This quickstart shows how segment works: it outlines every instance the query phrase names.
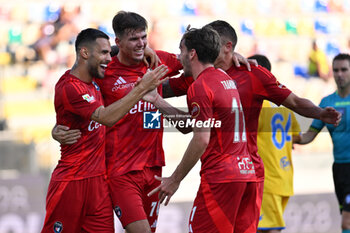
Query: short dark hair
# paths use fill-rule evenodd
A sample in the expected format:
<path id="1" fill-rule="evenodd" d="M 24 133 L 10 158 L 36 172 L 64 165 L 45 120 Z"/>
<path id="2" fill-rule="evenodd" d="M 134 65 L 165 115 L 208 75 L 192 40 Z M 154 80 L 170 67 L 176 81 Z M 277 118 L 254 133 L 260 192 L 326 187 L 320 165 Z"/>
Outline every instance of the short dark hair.
<path id="1" fill-rule="evenodd" d="M 148 26 L 147 27 L 147 22 L 145 18 L 138 14 L 133 12 L 119 11 L 114 17 L 112 21 L 112 26 L 116 37 L 122 37 L 124 34 L 134 30 L 143 29 L 141 30 L 146 30 Z"/>
<path id="2" fill-rule="evenodd" d="M 89 28 L 82 30 L 78 35 L 75 42 L 75 49 L 77 53 L 83 46 L 87 46 L 97 41 L 95 40 L 99 38 L 104 38 L 108 40 L 109 40 L 109 36 L 105 33 L 97 29 L 92 28 Z"/>
<path id="3" fill-rule="evenodd" d="M 341 53 L 337 55 L 333 58 L 333 63 L 332 63 L 333 65 L 334 61 L 339 60 L 348 60 L 350 66 L 350 55 L 345 53 Z"/>
<path id="4" fill-rule="evenodd" d="M 259 54 L 255 54 L 255 55 L 248 57 L 248 59 L 255 59 L 257 61 L 258 65 L 260 65 L 264 67 L 268 70 L 271 71 L 271 64 L 268 58 L 264 55 Z"/>
<path id="5" fill-rule="evenodd" d="M 232 43 L 233 51 L 238 41 L 237 35 L 234 28 L 227 22 L 222 20 L 216 20 L 206 25 L 213 27 L 212 28 L 217 31 L 220 36 L 222 40 L 223 43 L 225 41 L 223 40 L 228 40 Z"/>
<path id="6" fill-rule="evenodd" d="M 199 61 L 206 64 L 209 63 L 214 63 L 216 59 L 219 54 L 221 45 L 220 38 L 219 34 L 213 29 L 209 26 L 205 26 L 204 28 L 198 29 L 193 28 L 188 30 L 183 36 L 181 40 L 184 44 L 188 50 L 195 49 L 198 57 Z"/>
<path id="7" fill-rule="evenodd" d="M 112 46 L 111 47 L 111 52 L 110 53 L 111 57 L 115 56 L 119 53 L 119 49 L 118 46 L 114 45 Z"/>

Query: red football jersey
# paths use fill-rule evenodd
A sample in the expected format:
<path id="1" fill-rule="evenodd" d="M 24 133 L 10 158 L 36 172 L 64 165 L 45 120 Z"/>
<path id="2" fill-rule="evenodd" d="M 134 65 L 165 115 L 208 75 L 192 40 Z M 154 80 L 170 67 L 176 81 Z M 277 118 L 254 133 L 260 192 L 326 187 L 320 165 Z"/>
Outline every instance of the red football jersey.
<path id="1" fill-rule="evenodd" d="M 258 179 L 258 181 L 262 181 L 264 177 L 264 169 L 262 161 L 260 157 L 257 153 L 257 133 L 259 116 L 263 100 L 267 99 L 279 105 L 288 97 L 291 91 L 277 81 L 273 74 L 260 66 L 258 67 L 253 66 L 251 73 L 244 67 L 236 68 L 234 65 L 225 72 L 235 80 L 241 98 L 241 102 L 244 110 L 248 141 L 248 147 L 253 159 Z M 170 85 L 175 85 L 180 88 L 173 89 L 176 95 L 181 95 L 185 94 L 183 90 L 189 87 L 193 81 L 192 77 L 185 78 L 187 79 L 173 78 L 169 80 Z"/>
<path id="2" fill-rule="evenodd" d="M 234 65 L 225 72 L 235 81 L 241 98 L 241 101 L 244 111 L 248 140 L 248 147 L 252 157 L 257 175 L 258 181 L 264 180 L 264 169 L 262 159 L 258 154 L 257 141 L 258 122 L 263 100 L 266 99 L 279 105 L 288 97 L 291 91 L 277 81 L 273 74 L 260 66 L 256 67 L 252 65 L 252 71 L 250 72 L 244 67 L 235 67 Z"/>
<path id="3" fill-rule="evenodd" d="M 165 166 L 163 147 L 162 149 L 163 125 L 158 129 L 144 129 L 143 124 L 144 112 L 151 111 L 156 111 L 155 107 L 150 103 L 140 100 L 125 116 L 112 127 L 107 128 L 106 141 L 106 151 L 107 167 L 108 173 L 111 177 L 121 175 L 134 170 L 141 170 L 145 167 Z M 106 70 L 104 79 L 99 82 L 104 100 L 106 106 L 122 98 L 130 92 L 135 85 L 138 78 L 142 78 L 148 69 L 144 63 L 132 66 L 126 66 L 119 62 L 116 55 L 109 64 Z M 157 55 L 160 57 L 161 63 L 167 65 L 169 70 L 167 76 L 177 75 L 182 67 L 175 54 L 171 54 L 163 51 L 157 51 Z M 158 89 L 158 93 L 162 94 L 162 86 L 160 85 Z"/>
<path id="4" fill-rule="evenodd" d="M 244 120 L 239 94 L 233 81 L 224 71 L 210 67 L 203 71 L 189 88 L 187 95 L 188 108 L 197 125 L 200 122 L 207 122 L 211 126 L 210 141 L 205 151 L 201 157 L 202 164 L 200 173 L 210 183 L 222 183 L 236 181 L 256 181 L 254 167 L 248 151 Z"/>
<path id="5" fill-rule="evenodd" d="M 94 111 L 104 103 L 98 86 L 94 81 L 90 83 L 86 83 L 71 74 L 69 70 L 59 79 L 55 87 L 55 96 L 54 103 L 55 107 L 57 124 L 65 125 L 73 129 L 79 129 L 81 132 L 81 137 L 78 142 L 71 145 L 61 145 L 61 158 L 52 175 L 52 180 L 57 181 L 65 181 L 76 180 L 101 175 L 106 173 L 105 160 L 105 126 L 90 119 Z"/>
<path id="6" fill-rule="evenodd" d="M 176 77 L 172 78 L 169 79 L 169 85 L 170 85 L 173 92 L 174 92 L 175 96 L 179 96 L 186 95 L 187 93 L 188 87 L 194 82 L 193 77 L 184 77 L 183 73 L 180 77 Z"/>

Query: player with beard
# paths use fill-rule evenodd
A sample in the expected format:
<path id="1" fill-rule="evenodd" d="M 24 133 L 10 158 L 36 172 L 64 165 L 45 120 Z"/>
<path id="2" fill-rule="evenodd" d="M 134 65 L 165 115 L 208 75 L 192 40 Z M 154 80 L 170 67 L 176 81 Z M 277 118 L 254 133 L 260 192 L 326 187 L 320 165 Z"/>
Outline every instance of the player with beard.
<path id="1" fill-rule="evenodd" d="M 149 192 L 159 185 L 159 181 L 153 179 L 154 175 L 161 176 L 162 168 L 165 164 L 162 142 L 163 132 L 163 125 L 158 129 L 143 129 L 144 112 L 156 110 L 155 106 L 147 102 L 140 100 L 129 112 L 125 117 L 112 127 L 107 129 L 106 144 L 106 156 L 110 190 L 114 209 L 117 216 L 128 233 L 147 233 L 156 231 L 159 205 L 159 200 L 157 196 L 147 196 Z M 137 79 L 143 75 L 149 68 L 143 62 L 145 49 L 147 45 L 147 21 L 138 13 L 121 11 L 117 13 L 113 19 L 112 24 L 116 37 L 115 42 L 119 49 L 118 56 L 114 56 L 106 71 L 106 78 L 100 85 L 104 100 L 107 106 L 111 103 L 123 97 L 132 90 Z M 177 55 L 162 51 L 156 51 L 161 63 L 167 65 L 169 71 L 166 76 L 178 75 L 182 67 Z M 158 92 L 163 96 L 170 97 L 173 89 L 177 89 L 176 85 L 163 85 L 158 87 Z M 180 79 L 186 79 L 183 75 Z"/>
<path id="2" fill-rule="evenodd" d="M 150 130 L 143 128 L 143 113 L 157 110 L 153 105 L 144 101 L 139 101 L 115 126 L 106 129 L 106 154 L 109 185 L 115 212 L 128 233 L 144 233 L 155 232 L 157 223 L 159 203 L 156 195 L 150 197 L 146 194 L 159 185 L 159 181 L 153 179 L 154 175 L 161 176 L 162 168 L 165 164 L 162 143 L 163 128 Z M 113 18 L 113 27 L 116 37 L 115 41 L 119 49 L 118 53 L 108 65 L 103 83 L 98 81 L 106 106 L 123 97 L 132 90 L 137 80 L 149 69 L 143 62 L 144 52 L 147 45 L 147 22 L 143 17 L 135 13 L 121 11 Z M 168 66 L 169 70 L 168 75 L 175 75 L 182 66 L 176 55 L 161 51 L 157 51 L 160 61 Z M 162 86 L 158 87 L 158 92 L 165 97 L 174 96 L 174 90 L 182 89 L 174 83 L 165 81 Z M 231 57 L 235 61 L 236 54 Z M 187 79 L 182 75 L 181 80 Z M 54 138 L 60 140 L 53 134 Z"/>
<path id="3" fill-rule="evenodd" d="M 158 86 L 163 81 L 159 80 L 167 71 L 166 66 L 161 66 L 153 71 L 146 74 L 138 83 L 132 91 L 122 99 L 104 108 L 99 86 L 95 83 L 97 79 L 102 80 L 108 63 L 111 62 L 109 37 L 104 33 L 98 30 L 89 28 L 80 32 L 75 41 L 76 61 L 71 70 L 66 71 L 64 75 L 60 78 L 55 87 L 55 106 L 57 123 L 80 130 L 81 137 L 76 144 L 61 146 L 61 158 L 52 174 L 48 190 L 46 202 L 46 215 L 42 232 L 69 232 L 75 233 L 86 232 L 98 232 L 109 233 L 114 232 L 112 205 L 108 190 L 106 179 L 105 150 L 105 125 L 111 126 L 117 122 L 144 94 Z"/>

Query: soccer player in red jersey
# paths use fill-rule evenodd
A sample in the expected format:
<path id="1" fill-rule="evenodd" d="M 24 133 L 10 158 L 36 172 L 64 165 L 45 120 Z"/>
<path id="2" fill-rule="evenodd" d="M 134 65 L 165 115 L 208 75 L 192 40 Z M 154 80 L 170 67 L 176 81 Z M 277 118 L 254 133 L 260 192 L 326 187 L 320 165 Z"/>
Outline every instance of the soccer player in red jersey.
<path id="1" fill-rule="evenodd" d="M 76 61 L 72 69 L 67 71 L 58 81 L 55 88 L 55 107 L 57 124 L 65 125 L 71 128 L 80 129 L 81 137 L 74 145 L 61 145 L 61 158 L 52 174 L 48 190 L 46 202 L 46 215 L 42 232 L 70 232 L 74 233 L 87 232 L 114 233 L 112 205 L 106 180 L 105 149 L 105 125 L 111 126 L 121 118 L 144 94 L 158 86 L 163 81 L 159 80 L 167 71 L 165 66 L 160 67 L 151 72 L 147 73 L 131 92 L 121 100 L 114 103 L 105 108 L 103 102 L 99 87 L 95 81 L 104 77 L 105 69 L 111 60 L 109 37 L 104 33 L 98 30 L 89 28 L 80 32 L 76 39 L 75 46 L 77 56 Z"/>
<path id="2" fill-rule="evenodd" d="M 220 50 L 220 38 L 216 31 L 207 26 L 200 29 L 191 29 L 183 35 L 180 45 L 180 58 L 183 65 L 185 74 L 193 75 L 194 81 L 189 88 L 187 94 L 187 103 L 192 119 L 187 119 L 187 123 L 193 121 L 193 137 L 181 161 L 171 176 L 167 178 L 155 177 L 162 182 L 156 189 L 149 193 L 150 196 L 159 191 L 160 201 L 167 205 L 170 199 L 178 188 L 180 183 L 200 158 L 202 163 L 201 170 L 201 183 L 194 202 L 189 221 L 189 232 L 203 233 L 220 232 L 236 232 L 236 226 L 242 223 L 236 221 L 237 216 L 255 209 L 256 191 L 255 178 L 255 170 L 248 151 L 246 139 L 243 111 L 236 85 L 224 71 L 215 69 L 213 64 Z M 158 95 L 148 100 L 152 102 L 165 113 L 184 115 L 181 111 L 173 108 Z M 254 221 L 253 217 L 246 215 L 246 221 Z M 205 126 L 208 121 L 214 121 L 214 124 Z"/>
<path id="3" fill-rule="evenodd" d="M 157 196 L 148 197 L 147 193 L 158 185 L 159 181 L 153 179 L 154 175 L 161 175 L 162 168 L 165 164 L 162 142 L 163 130 L 162 126 L 156 129 L 143 129 L 144 113 L 157 110 L 151 103 L 140 100 L 131 109 L 116 125 L 107 129 L 106 135 L 106 155 L 109 186 L 115 213 L 128 233 L 144 233 L 155 232 L 157 222 L 159 205 Z M 147 22 L 142 16 L 132 12 L 121 11 L 117 13 L 113 19 L 113 27 L 116 37 L 115 41 L 119 49 L 118 56 L 114 56 L 106 71 L 104 81 L 99 83 L 106 106 L 123 97 L 133 89 L 138 79 L 149 69 L 143 62 L 145 48 L 147 44 Z M 161 63 L 167 65 L 169 69 L 168 76 L 176 75 L 182 67 L 176 55 L 161 51 L 156 51 Z M 157 90 L 162 93 L 164 89 L 160 85 Z"/>
<path id="4" fill-rule="evenodd" d="M 112 127 L 107 129 L 106 144 L 106 154 L 109 185 L 114 209 L 117 216 L 128 233 L 141 233 L 156 232 L 159 204 L 158 196 L 147 196 L 149 192 L 159 185 L 159 181 L 152 178 L 156 175 L 161 176 L 162 168 L 165 164 L 163 146 L 162 148 L 163 127 L 161 123 L 157 129 L 144 129 L 144 114 L 157 109 L 151 103 L 140 100 L 129 112 L 125 117 Z M 119 49 L 118 56 L 114 56 L 106 71 L 105 78 L 100 84 L 101 90 L 106 106 L 124 96 L 132 90 L 138 78 L 144 74 L 148 68 L 143 61 L 145 49 L 147 45 L 147 21 L 139 14 L 121 11 L 116 14 L 112 22 L 116 38 L 115 42 Z M 161 63 L 167 65 L 169 71 L 168 76 L 177 75 L 182 66 L 176 55 L 161 51 L 156 51 Z M 177 88 L 175 85 L 163 85 L 158 87 L 158 92 L 163 96 L 171 97 L 171 90 Z"/>
<path id="5" fill-rule="evenodd" d="M 278 105 L 282 105 L 306 117 L 316 118 L 328 123 L 337 125 L 340 120 L 340 113 L 333 108 L 329 107 L 323 109 L 315 105 L 307 99 L 298 97 L 283 85 L 278 82 L 274 75 L 261 66 L 253 67 L 251 73 L 243 67 L 235 67 L 232 62 L 232 54 L 237 42 L 237 36 L 233 27 L 225 21 L 217 20 L 208 25 L 218 32 L 221 38 L 221 48 L 220 53 L 214 64 L 218 68 L 225 70 L 230 77 L 234 80 L 241 98 L 247 130 L 248 148 L 252 156 L 257 177 L 258 195 L 257 204 L 257 208 L 260 209 L 262 199 L 264 175 L 264 169 L 262 161 L 257 152 L 257 134 L 259 114 L 262 106 L 263 100 L 266 99 Z M 176 89 L 176 95 L 181 95 L 185 94 L 182 90 L 189 86 L 191 82 L 190 78 L 185 81 L 178 79 L 170 79 L 169 82 L 177 86 L 182 88 Z M 260 217 L 256 216 L 256 228 Z M 238 220 L 244 222 L 244 216 Z M 245 232 L 243 229 L 238 232 Z"/>
<path id="6" fill-rule="evenodd" d="M 162 125 L 157 129 L 143 129 L 144 113 L 157 109 L 151 104 L 140 100 L 129 112 L 129 113 L 114 126 L 106 130 L 106 157 L 110 191 L 115 212 L 128 233 L 142 233 L 155 232 L 157 221 L 159 204 L 157 196 L 148 197 L 147 193 L 159 185 L 159 181 L 153 179 L 154 175 L 161 176 L 161 168 L 165 165 L 162 144 L 162 137 L 163 129 Z M 117 56 L 113 57 L 106 70 L 105 78 L 102 83 L 98 81 L 106 106 L 124 96 L 132 90 L 139 78 L 149 69 L 143 62 L 144 53 L 147 43 L 147 22 L 143 17 L 135 13 L 121 11 L 113 18 L 113 27 L 116 37 L 116 43 L 119 49 Z M 160 57 L 161 63 L 168 65 L 169 70 L 168 75 L 175 75 L 182 66 L 176 55 L 161 51 L 157 51 L 157 55 Z M 172 89 L 177 90 L 182 88 L 166 82 L 157 89 L 161 95 L 168 97 L 174 96 Z"/>

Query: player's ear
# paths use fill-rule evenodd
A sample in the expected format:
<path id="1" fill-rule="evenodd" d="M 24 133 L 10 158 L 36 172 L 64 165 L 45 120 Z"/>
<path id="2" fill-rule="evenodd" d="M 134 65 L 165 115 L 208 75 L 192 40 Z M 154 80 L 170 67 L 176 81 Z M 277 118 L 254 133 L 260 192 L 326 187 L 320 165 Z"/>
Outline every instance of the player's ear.
<path id="1" fill-rule="evenodd" d="M 86 47 L 82 47 L 79 52 L 80 52 L 80 56 L 85 59 L 88 59 L 89 53 L 88 48 Z"/>
<path id="2" fill-rule="evenodd" d="M 189 57 L 191 61 L 197 54 L 195 49 L 191 49 L 190 53 L 189 51 Z"/>
<path id="3" fill-rule="evenodd" d="M 224 46 L 225 52 L 230 53 L 232 53 L 233 49 L 233 45 L 231 41 L 227 41 L 223 46 Z"/>
<path id="4" fill-rule="evenodd" d="M 116 45 L 119 47 L 120 42 L 120 38 L 118 37 L 116 37 L 115 40 Z"/>

